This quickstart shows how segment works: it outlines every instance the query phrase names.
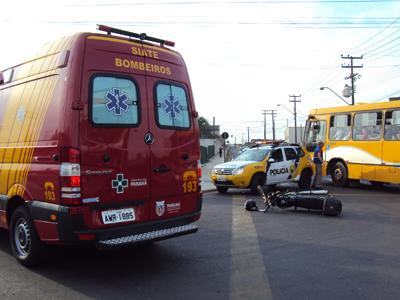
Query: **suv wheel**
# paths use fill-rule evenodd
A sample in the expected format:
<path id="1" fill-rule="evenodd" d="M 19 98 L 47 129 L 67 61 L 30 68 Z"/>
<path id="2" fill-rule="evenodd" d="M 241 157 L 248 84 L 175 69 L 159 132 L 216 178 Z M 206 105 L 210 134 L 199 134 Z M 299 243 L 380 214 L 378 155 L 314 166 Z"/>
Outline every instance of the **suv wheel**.
<path id="1" fill-rule="evenodd" d="M 257 187 L 259 184 L 262 188 L 264 186 L 265 182 L 266 179 L 264 174 L 263 174 L 257 173 L 259 174 L 255 174 L 252 179 L 250 185 L 251 192 L 254 194 L 257 194 L 258 192 Z"/>

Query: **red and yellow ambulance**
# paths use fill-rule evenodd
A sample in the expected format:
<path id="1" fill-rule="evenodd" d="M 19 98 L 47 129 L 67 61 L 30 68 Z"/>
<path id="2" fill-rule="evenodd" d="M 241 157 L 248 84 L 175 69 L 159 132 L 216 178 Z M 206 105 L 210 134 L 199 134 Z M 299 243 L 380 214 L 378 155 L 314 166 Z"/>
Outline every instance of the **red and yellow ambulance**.
<path id="1" fill-rule="evenodd" d="M 171 49 L 173 42 L 100 25 L 98 29 L 107 34 L 79 33 L 46 45 L 34 58 L 0 72 L 0 226 L 9 229 L 12 249 L 20 263 L 30 267 L 38 262 L 45 244 L 65 244 L 88 241 L 107 247 L 157 240 L 196 232 L 198 228 L 194 222 L 200 218 L 202 202 L 199 161 L 199 132 L 196 111 L 187 70 L 181 55 Z"/>

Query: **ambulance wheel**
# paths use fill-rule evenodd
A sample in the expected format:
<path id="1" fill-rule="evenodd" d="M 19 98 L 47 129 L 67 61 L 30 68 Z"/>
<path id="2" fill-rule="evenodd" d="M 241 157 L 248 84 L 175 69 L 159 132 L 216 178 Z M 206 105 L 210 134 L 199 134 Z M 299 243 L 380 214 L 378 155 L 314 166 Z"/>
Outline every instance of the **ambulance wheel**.
<path id="1" fill-rule="evenodd" d="M 346 186 L 348 183 L 348 173 L 346 167 L 342 162 L 338 161 L 339 162 L 336 162 L 331 170 L 331 176 L 333 184 L 333 185 L 337 186 L 342 187 Z"/>
<path id="2" fill-rule="evenodd" d="M 304 169 L 301 174 L 300 177 L 300 179 L 298 183 L 300 189 L 309 189 L 311 185 L 312 181 L 312 173 L 310 169 Z"/>
<path id="3" fill-rule="evenodd" d="M 228 188 L 226 187 L 217 187 L 217 191 L 222 194 L 225 194 L 227 192 Z"/>
<path id="4" fill-rule="evenodd" d="M 250 185 L 251 192 L 254 194 L 257 194 L 258 192 L 257 187 L 259 184 L 262 188 L 264 186 L 265 182 L 266 179 L 264 174 L 263 174 L 257 173 L 259 174 L 255 174 L 252 179 Z"/>
<path id="5" fill-rule="evenodd" d="M 14 211 L 11 218 L 10 227 L 10 239 L 13 253 L 19 262 L 23 265 L 27 267 L 31 267 L 37 264 L 41 259 L 44 246 L 40 240 L 36 231 L 32 220 L 26 207 L 21 205 Z"/>

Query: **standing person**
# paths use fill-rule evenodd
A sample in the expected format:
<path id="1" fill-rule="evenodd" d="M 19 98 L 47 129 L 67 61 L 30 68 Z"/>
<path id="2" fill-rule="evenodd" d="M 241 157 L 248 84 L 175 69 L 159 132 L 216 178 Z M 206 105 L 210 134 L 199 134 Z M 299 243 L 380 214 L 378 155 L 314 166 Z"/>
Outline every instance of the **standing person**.
<path id="1" fill-rule="evenodd" d="M 321 141 L 320 141 L 317 146 L 314 152 L 314 158 L 313 160 L 316 168 L 316 172 L 312 186 L 315 187 L 319 186 L 321 182 L 322 178 L 322 173 L 323 153 L 323 149 L 324 143 Z"/>
<path id="2" fill-rule="evenodd" d="M 219 156 L 221 159 L 222 155 L 222 150 L 223 150 L 221 146 L 219 148 Z"/>

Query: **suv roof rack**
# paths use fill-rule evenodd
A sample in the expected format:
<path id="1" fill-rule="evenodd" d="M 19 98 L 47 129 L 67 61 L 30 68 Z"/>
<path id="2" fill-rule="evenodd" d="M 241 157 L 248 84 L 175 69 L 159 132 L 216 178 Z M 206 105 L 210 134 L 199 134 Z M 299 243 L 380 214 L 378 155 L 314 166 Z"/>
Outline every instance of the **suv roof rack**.
<path id="1" fill-rule="evenodd" d="M 166 45 L 167 46 L 174 47 L 175 43 L 175 42 L 170 41 L 157 38 L 149 36 L 148 37 L 146 33 L 140 33 L 140 34 L 123 30 L 103 25 L 98 24 L 97 27 L 98 30 L 107 32 L 108 36 L 112 33 L 135 38 L 139 39 L 143 41 L 144 40 L 153 42 L 158 43 L 162 46 Z"/>

